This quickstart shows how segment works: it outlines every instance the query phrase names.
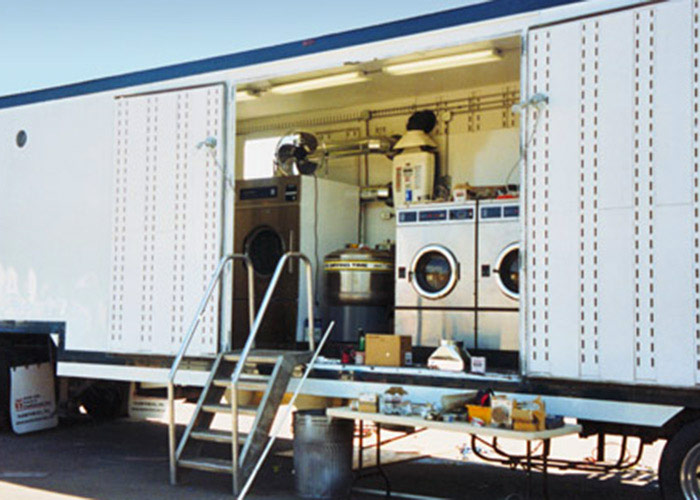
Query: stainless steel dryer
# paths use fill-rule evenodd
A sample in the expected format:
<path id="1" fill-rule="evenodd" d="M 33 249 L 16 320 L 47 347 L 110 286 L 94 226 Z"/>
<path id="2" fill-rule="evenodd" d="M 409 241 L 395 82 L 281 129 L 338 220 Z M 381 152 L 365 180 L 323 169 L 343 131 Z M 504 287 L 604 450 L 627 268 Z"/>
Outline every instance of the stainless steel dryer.
<path id="1" fill-rule="evenodd" d="M 437 346 L 441 338 L 463 341 L 466 348 L 474 347 L 475 299 L 475 248 L 476 202 L 468 202 L 461 204 L 430 204 L 398 210 L 397 217 L 396 252 L 395 333 L 412 336 L 414 345 Z"/>
<path id="2" fill-rule="evenodd" d="M 509 200 L 491 200 L 479 202 L 477 239 L 478 243 L 477 257 L 478 261 L 477 310 L 476 324 L 477 336 L 477 348 L 482 349 L 508 351 L 517 351 L 519 347 L 518 335 L 519 315 L 519 243 L 520 239 L 519 200 Z"/>
<path id="3" fill-rule="evenodd" d="M 291 176 L 240 181 L 236 182 L 234 233 L 234 252 L 250 255 L 255 272 L 255 297 L 257 309 L 269 285 L 279 259 L 287 251 L 300 251 L 311 259 L 314 270 L 316 295 L 322 298 L 322 282 L 318 259 L 357 237 L 359 194 L 357 186 L 309 176 Z M 285 347 L 307 340 L 306 287 L 299 261 L 290 261 L 278 284 L 256 340 L 259 347 Z M 239 348 L 244 343 L 249 331 L 246 308 L 248 299 L 247 276 L 241 263 L 234 270 L 233 316 L 234 320 L 234 346 Z"/>

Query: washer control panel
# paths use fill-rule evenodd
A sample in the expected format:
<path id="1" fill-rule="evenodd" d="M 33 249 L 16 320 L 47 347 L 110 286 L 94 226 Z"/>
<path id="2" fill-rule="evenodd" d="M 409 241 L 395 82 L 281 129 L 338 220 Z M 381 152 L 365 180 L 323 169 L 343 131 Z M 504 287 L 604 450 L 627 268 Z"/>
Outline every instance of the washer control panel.
<path id="1" fill-rule="evenodd" d="M 427 206 L 399 209 L 397 220 L 398 225 L 446 223 L 475 221 L 478 213 L 479 220 L 517 219 L 519 215 L 519 206 L 517 200 L 511 200 L 500 202 L 489 200 L 482 205 L 475 201 L 466 204 L 454 205 L 434 204 Z"/>

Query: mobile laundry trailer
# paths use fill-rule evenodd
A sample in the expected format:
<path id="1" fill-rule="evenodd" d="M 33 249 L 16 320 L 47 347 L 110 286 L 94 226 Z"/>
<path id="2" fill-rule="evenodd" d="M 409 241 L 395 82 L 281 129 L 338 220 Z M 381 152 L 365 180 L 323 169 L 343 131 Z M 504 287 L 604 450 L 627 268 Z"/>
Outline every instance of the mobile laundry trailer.
<path id="1" fill-rule="evenodd" d="M 320 365 L 304 387 L 309 394 L 345 397 L 398 382 L 428 400 L 447 392 L 486 386 L 505 392 L 544 396 L 549 411 L 579 418 L 587 432 L 618 433 L 645 439 L 669 438 L 661 463 L 661 481 L 666 497 L 698 498 L 700 455 L 700 223 L 700 3 L 696 1 L 533 1 L 525 2 L 491 1 L 399 22 L 227 56 L 0 98 L 0 316 L 3 332 L 54 333 L 60 338 L 58 372 L 61 376 L 164 383 L 196 307 L 221 257 L 235 250 L 234 192 L 225 179 L 244 178 L 261 165 L 253 151 L 292 130 L 305 129 L 333 141 L 402 133 L 406 118 L 417 109 L 435 109 L 439 175 L 472 185 L 519 184 L 510 171 L 519 171 L 520 254 L 519 333 L 516 359 L 507 373 L 451 376 L 419 369 L 375 369 Z M 233 313 L 233 278 L 227 267 L 212 293 L 176 383 L 205 385 L 211 360 L 229 346 L 235 321 L 248 321 Z M 392 164 L 386 158 L 367 155 L 343 160 L 318 174 L 345 183 L 350 191 L 392 181 Z M 393 211 L 380 202 L 363 203 L 352 231 L 370 245 L 395 237 Z M 318 235 L 304 225 L 286 240 L 286 249 L 317 253 Z M 298 320 L 313 324 L 301 307 Z M 303 328 L 294 334 L 303 342 Z"/>

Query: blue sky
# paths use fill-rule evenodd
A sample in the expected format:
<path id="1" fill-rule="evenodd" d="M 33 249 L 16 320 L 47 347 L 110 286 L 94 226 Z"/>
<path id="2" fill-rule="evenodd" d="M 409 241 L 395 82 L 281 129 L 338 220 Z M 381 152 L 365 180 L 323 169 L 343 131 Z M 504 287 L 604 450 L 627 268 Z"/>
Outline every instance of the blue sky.
<path id="1" fill-rule="evenodd" d="M 307 38 L 457 7 L 476 2 L 472 0 L 350 0 L 346 1 L 320 0 L 285 1 L 275 0 L 258 1 L 208 0 L 0 0 L 0 96 L 229 53 Z"/>

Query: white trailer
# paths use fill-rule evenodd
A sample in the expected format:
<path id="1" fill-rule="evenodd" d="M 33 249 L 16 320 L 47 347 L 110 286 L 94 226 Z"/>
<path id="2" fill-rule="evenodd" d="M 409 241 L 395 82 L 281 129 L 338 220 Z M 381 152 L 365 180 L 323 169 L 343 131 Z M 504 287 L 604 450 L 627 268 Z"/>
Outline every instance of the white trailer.
<path id="1" fill-rule="evenodd" d="M 427 400 L 468 387 L 490 387 L 507 393 L 543 396 L 550 411 L 580 419 L 587 434 L 613 432 L 648 440 L 668 438 L 661 464 L 661 482 L 666 498 L 700 498 L 700 256 L 700 4 L 697 0 L 639 1 L 496 0 L 399 22 L 227 56 L 0 98 L 0 331 L 50 333 L 59 336 L 59 376 L 162 383 L 217 261 L 234 248 L 234 197 L 217 166 L 239 180 L 249 171 L 253 148 L 302 127 L 331 140 L 400 133 L 409 114 L 418 109 L 436 109 L 441 174 L 473 185 L 518 184 L 510 170 L 520 171 L 521 254 L 519 363 L 510 372 L 483 376 L 447 375 L 419 369 L 375 369 L 320 365 L 303 390 L 310 394 L 344 398 L 399 382 Z M 227 272 L 187 353 L 192 357 L 177 383 L 203 385 L 207 364 L 227 343 L 232 331 L 232 276 Z M 383 157 L 341 159 L 322 175 L 354 185 L 375 185 L 391 181 L 391 163 Z M 378 202 L 362 205 L 361 240 L 371 245 L 394 237 L 392 211 Z M 495 55 L 496 62 L 466 67 L 454 63 L 407 75 L 392 74 L 390 67 L 479 52 Z M 197 146 L 212 136 L 219 146 L 212 155 Z M 328 86 L 326 77 L 348 79 L 343 86 Z M 298 84 L 296 93 L 282 93 L 288 83 Z"/>

